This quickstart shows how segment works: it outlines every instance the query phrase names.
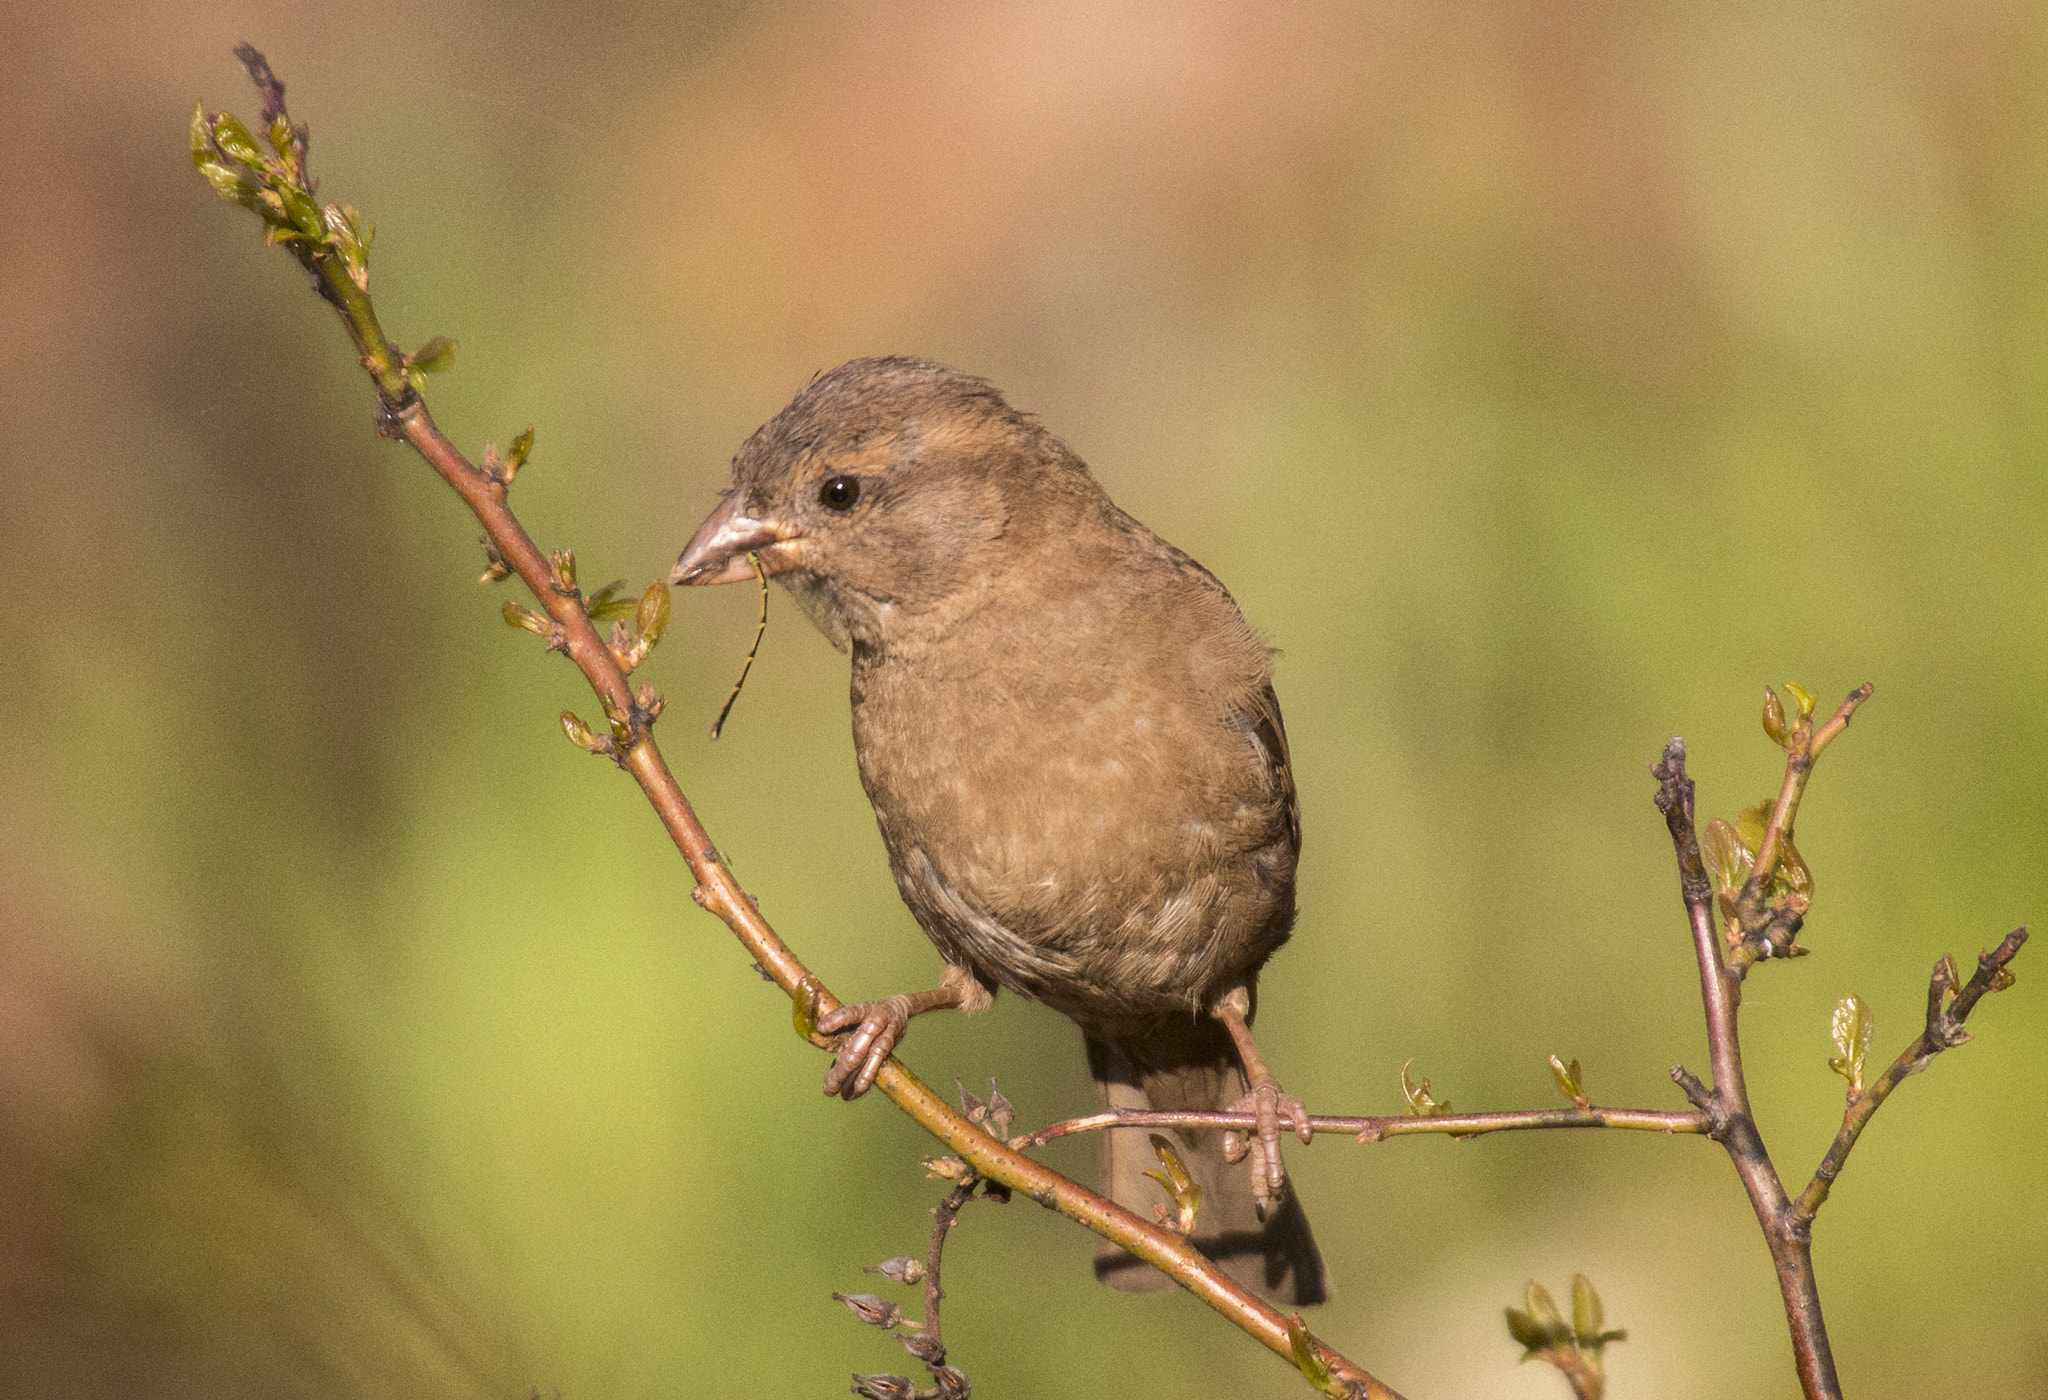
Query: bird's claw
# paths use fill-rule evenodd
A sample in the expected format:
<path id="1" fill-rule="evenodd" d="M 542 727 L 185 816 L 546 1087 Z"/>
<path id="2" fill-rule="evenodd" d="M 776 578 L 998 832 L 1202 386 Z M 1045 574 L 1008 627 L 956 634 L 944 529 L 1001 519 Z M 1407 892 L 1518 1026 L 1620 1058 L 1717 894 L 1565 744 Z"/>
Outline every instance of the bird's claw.
<path id="1" fill-rule="evenodd" d="M 909 996 L 895 995 L 884 999 L 843 1005 L 817 1019 L 818 1030 L 829 1035 L 847 1032 L 836 1047 L 834 1063 L 824 1078 L 824 1093 L 851 1101 L 866 1093 L 907 1029 L 912 1012 Z"/>
<path id="2" fill-rule="evenodd" d="M 1225 1160 L 1234 1163 L 1251 1156 L 1255 1207 L 1261 1220 L 1285 1197 L 1286 1175 L 1280 1152 L 1280 1139 L 1283 1123 L 1305 1144 L 1312 1142 L 1313 1133 L 1303 1100 L 1282 1092 L 1278 1083 L 1270 1079 L 1258 1084 L 1228 1107 L 1229 1112 L 1254 1114 L 1257 1126 L 1255 1134 L 1235 1129 L 1225 1129 L 1222 1148 Z"/>

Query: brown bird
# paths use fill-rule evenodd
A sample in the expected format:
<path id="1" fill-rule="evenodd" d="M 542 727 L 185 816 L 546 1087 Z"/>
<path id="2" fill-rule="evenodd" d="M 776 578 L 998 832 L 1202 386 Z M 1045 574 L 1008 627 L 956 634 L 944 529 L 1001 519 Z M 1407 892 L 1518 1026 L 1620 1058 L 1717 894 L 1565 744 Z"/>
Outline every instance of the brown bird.
<path id="1" fill-rule="evenodd" d="M 819 1023 L 842 1036 L 824 1090 L 853 1098 L 867 1090 L 914 1016 L 940 1008 L 982 1011 L 1002 986 L 1056 1008 L 1082 1027 L 1100 1105 L 1256 1113 L 1257 1133 L 1177 1131 L 1167 1135 L 1203 1192 L 1191 1240 L 1249 1287 L 1288 1303 L 1321 1302 L 1328 1294 L 1321 1258 L 1279 1160 L 1282 1123 L 1310 1141 L 1306 1112 L 1265 1067 L 1250 1033 L 1257 974 L 1293 925 L 1299 814 L 1267 647 L 1214 576 L 1114 505 L 1078 456 L 984 381 L 920 359 L 859 359 L 818 377 L 739 449 L 728 493 L 681 554 L 670 581 L 706 585 L 751 579 L 750 551 L 852 662 L 852 720 L 857 759 L 902 896 L 947 964 L 937 989 L 844 1006 Z M 1146 1219 L 1165 1196 L 1142 1172 L 1157 1162 L 1143 1129 L 1104 1134 L 1104 1190 Z M 1166 1276 L 1106 1243 L 1097 1251 L 1097 1276 L 1130 1292 L 1171 1288 Z"/>

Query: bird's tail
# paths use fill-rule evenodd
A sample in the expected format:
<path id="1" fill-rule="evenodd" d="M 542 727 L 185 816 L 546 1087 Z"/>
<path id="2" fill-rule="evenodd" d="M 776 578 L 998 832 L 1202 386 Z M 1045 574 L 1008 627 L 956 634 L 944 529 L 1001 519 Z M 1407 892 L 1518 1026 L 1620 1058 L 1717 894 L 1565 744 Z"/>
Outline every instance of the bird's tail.
<path id="1" fill-rule="evenodd" d="M 1155 1205 L 1169 1203 L 1165 1192 L 1143 1173 L 1159 1164 L 1149 1138 L 1154 1133 L 1166 1137 L 1203 1193 L 1189 1242 L 1218 1263 L 1233 1279 L 1265 1298 L 1288 1306 L 1326 1302 L 1330 1293 L 1322 1259 L 1291 1181 L 1283 1203 L 1262 1223 L 1256 1213 L 1248 1161 L 1224 1162 L 1221 1130 L 1131 1128 L 1103 1133 L 1102 1190 L 1114 1200 L 1149 1221 Z M 1219 1111 L 1246 1092 L 1246 1083 L 1226 1029 L 1207 1016 L 1174 1019 L 1137 1037 L 1087 1038 L 1087 1049 L 1100 1107 L 1190 1111 Z M 1095 1267 L 1099 1279 L 1128 1293 L 1164 1291 L 1176 1286 L 1168 1276 L 1106 1240 L 1098 1240 Z"/>

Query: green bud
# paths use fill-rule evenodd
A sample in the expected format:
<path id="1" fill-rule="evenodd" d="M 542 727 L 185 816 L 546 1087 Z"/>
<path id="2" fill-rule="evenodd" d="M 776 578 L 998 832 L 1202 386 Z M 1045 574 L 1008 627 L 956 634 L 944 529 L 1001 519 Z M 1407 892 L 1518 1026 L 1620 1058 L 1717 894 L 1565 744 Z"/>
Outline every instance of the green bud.
<path id="1" fill-rule="evenodd" d="M 1874 1026 L 1874 1018 L 1866 1005 L 1853 993 L 1843 997 L 1832 1013 L 1830 1024 L 1831 1037 L 1841 1054 L 1829 1060 L 1829 1067 L 1845 1078 L 1851 1099 L 1864 1093 L 1864 1068 Z"/>
<path id="2" fill-rule="evenodd" d="M 587 752 L 597 753 L 604 751 L 605 742 L 595 737 L 589 727 L 572 712 L 564 710 L 561 715 L 560 722 L 565 733 L 572 743 Z"/>
<path id="3" fill-rule="evenodd" d="M 1765 687 L 1765 700 L 1762 723 L 1767 736 L 1781 747 L 1786 745 L 1788 738 L 1783 707 L 1777 695 L 1769 686 Z"/>
<path id="4" fill-rule="evenodd" d="M 222 197 L 260 214 L 264 212 L 261 190 L 259 186 L 217 160 L 207 160 L 196 167 Z"/>
<path id="5" fill-rule="evenodd" d="M 1702 857 L 1716 890 L 1724 894 L 1732 894 L 1745 882 L 1754 863 L 1753 854 L 1744 846 L 1735 830 L 1727 823 L 1717 818 L 1710 819 L 1701 838 Z"/>
<path id="6" fill-rule="evenodd" d="M 671 601 L 669 589 L 664 581 L 657 579 L 641 595 L 637 608 L 636 625 L 644 643 L 650 647 L 657 643 L 665 631 L 671 615 Z"/>
<path id="7" fill-rule="evenodd" d="M 1532 1318 L 1522 1310 L 1509 1307 L 1504 1310 L 1507 1329 L 1515 1342 L 1525 1348 L 1524 1361 L 1547 1344 L 1547 1340 Z"/>
<path id="8" fill-rule="evenodd" d="M 1400 1077 L 1404 1096 L 1408 1103 L 1410 1116 L 1440 1116 L 1450 1112 L 1451 1106 L 1447 1100 L 1439 1101 L 1432 1096 L 1429 1080 L 1425 1079 L 1418 1085 L 1412 1081 L 1409 1075 L 1409 1067 L 1415 1062 L 1412 1058 L 1403 1065 Z"/>
<path id="9" fill-rule="evenodd" d="M 1817 701 L 1815 695 L 1795 683 L 1785 681 L 1784 688 L 1793 698 L 1799 719 L 1804 722 L 1812 717 Z"/>
<path id="10" fill-rule="evenodd" d="M 436 336 L 407 358 L 408 367 L 425 375 L 443 372 L 451 366 L 457 347 L 457 342 L 445 336 Z"/>
<path id="11" fill-rule="evenodd" d="M 1587 1107 L 1587 1099 L 1583 1091 L 1580 1062 L 1576 1059 L 1567 1064 L 1553 1053 L 1547 1060 L 1554 1080 L 1563 1093 L 1581 1107 Z"/>
<path id="12" fill-rule="evenodd" d="M 1760 849 L 1775 804 L 1767 801 L 1746 808 L 1739 814 L 1735 824 L 1735 831 L 1745 851 L 1753 858 Z"/>
<path id="13" fill-rule="evenodd" d="M 1948 1001 L 1952 1004 L 1955 993 L 1959 990 L 1961 985 L 1958 968 L 1951 954 L 1944 953 L 1935 970 L 1934 981 L 1946 991 Z"/>
<path id="14" fill-rule="evenodd" d="M 1780 837 L 1778 865 L 1773 874 L 1773 884 L 1780 884 L 1796 900 L 1810 903 L 1813 890 L 1813 882 L 1809 868 L 1789 837 Z"/>
<path id="15" fill-rule="evenodd" d="M 504 460 L 504 477 L 508 483 L 527 461 L 534 443 L 534 429 L 530 426 L 512 440 Z"/>
<path id="16" fill-rule="evenodd" d="M 1306 1328 L 1299 1313 L 1289 1315 L 1287 1329 L 1291 1356 L 1303 1376 L 1320 1391 L 1327 1391 L 1332 1381 L 1329 1367 L 1318 1351 L 1313 1337 Z"/>
<path id="17" fill-rule="evenodd" d="M 1573 1330 L 1582 1347 L 1596 1344 L 1604 1322 L 1604 1311 L 1601 1299 L 1584 1274 L 1575 1274 L 1572 1287 L 1573 1305 Z"/>
<path id="18" fill-rule="evenodd" d="M 1525 1348 L 1524 1360 L 1556 1344 L 1560 1339 L 1539 1320 L 1524 1310 L 1510 1307 L 1504 1310 L 1507 1327 L 1513 1340 Z"/>
<path id="19" fill-rule="evenodd" d="M 510 576 L 514 570 L 494 541 L 486 534 L 478 538 L 486 557 L 487 567 L 478 582 L 486 584 L 502 580 Z"/>
<path id="20" fill-rule="evenodd" d="M 319 207 L 306 191 L 288 180 L 279 180 L 273 187 L 292 229 L 319 245 L 326 241 L 326 226 L 324 217 Z"/>
<path id="21" fill-rule="evenodd" d="M 281 161 L 295 169 L 297 160 L 297 136 L 288 117 L 282 113 L 272 119 L 267 133 L 271 146 Z"/>
<path id="22" fill-rule="evenodd" d="M 212 135 L 215 144 L 225 155 L 254 169 L 260 169 L 266 164 L 255 139 L 237 117 L 230 113 L 221 113 L 212 124 Z"/>
<path id="23" fill-rule="evenodd" d="M 526 630 L 544 638 L 549 636 L 553 625 L 550 620 L 508 598 L 502 607 L 502 613 L 508 625 Z"/>
<path id="24" fill-rule="evenodd" d="M 1186 1169 L 1169 1139 L 1159 1134 L 1151 1134 L 1148 1139 L 1161 1165 L 1158 1170 L 1148 1170 L 1143 1174 L 1156 1181 L 1174 1202 L 1178 1210 L 1177 1230 L 1183 1235 L 1192 1229 L 1204 1193 Z"/>
<path id="25" fill-rule="evenodd" d="M 209 126 L 202 103 L 196 103 L 190 128 L 191 157 L 195 167 L 203 167 L 217 158 Z"/>

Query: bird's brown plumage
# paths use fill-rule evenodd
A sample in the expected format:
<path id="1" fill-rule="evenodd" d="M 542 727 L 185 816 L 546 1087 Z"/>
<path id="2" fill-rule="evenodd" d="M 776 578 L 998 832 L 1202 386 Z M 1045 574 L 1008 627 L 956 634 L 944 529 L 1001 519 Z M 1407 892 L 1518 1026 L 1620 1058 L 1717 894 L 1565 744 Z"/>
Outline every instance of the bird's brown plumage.
<path id="1" fill-rule="evenodd" d="M 851 1059 L 879 1064 L 907 1016 L 939 1004 L 978 1010 L 998 986 L 1047 1003 L 1082 1026 L 1103 1103 L 1197 1109 L 1229 1107 L 1247 1091 L 1236 1047 L 1210 1009 L 1235 987 L 1246 990 L 1292 928 L 1299 817 L 1268 650 L 1215 577 L 1116 507 L 1066 446 L 980 380 L 919 359 L 858 360 L 819 377 L 740 449 L 729 495 L 677 564 L 677 582 L 726 582 L 751 548 L 852 660 L 852 716 L 858 763 L 903 897 L 948 964 L 946 986 L 871 1022 Z M 1194 1239 L 1259 1290 L 1299 1302 L 1319 1301 L 1327 1287 L 1306 1222 L 1292 1198 L 1259 1221 L 1247 1171 L 1225 1164 L 1219 1133 L 1179 1133 L 1179 1152 L 1206 1190 Z M 1145 1134 L 1124 1129 L 1105 1137 L 1105 1190 L 1144 1215 L 1163 1197 L 1140 1173 L 1153 1159 Z M 1097 1269 L 1122 1288 L 1170 1287 L 1164 1277 L 1113 1250 Z M 844 1051 L 829 1088 L 865 1089 Z"/>

